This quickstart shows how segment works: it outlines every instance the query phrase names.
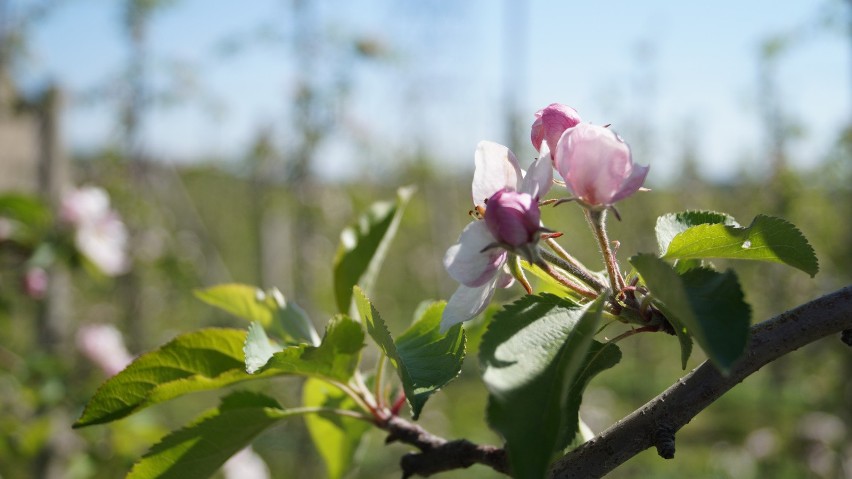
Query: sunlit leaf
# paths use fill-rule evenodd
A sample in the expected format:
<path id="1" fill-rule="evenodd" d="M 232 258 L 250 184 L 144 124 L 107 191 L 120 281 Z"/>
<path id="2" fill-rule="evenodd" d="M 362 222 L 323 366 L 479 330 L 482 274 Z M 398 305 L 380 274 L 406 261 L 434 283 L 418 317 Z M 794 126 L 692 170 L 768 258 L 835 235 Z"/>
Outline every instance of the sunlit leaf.
<path id="1" fill-rule="evenodd" d="M 341 234 L 340 243 L 333 264 L 334 287 L 336 303 L 339 313 L 350 313 L 353 286 L 358 285 L 370 292 L 391 241 L 395 235 L 404 210 L 414 190 L 411 186 L 397 190 L 397 200 L 393 202 L 379 202 L 372 205 L 368 211 L 359 217 L 357 223 L 343 230 Z"/>
<path id="2" fill-rule="evenodd" d="M 682 212 L 665 214 L 657 218 L 655 230 L 660 256 L 664 255 L 667 250 L 673 238 L 691 227 L 704 224 L 720 224 L 732 226 L 739 226 L 733 217 L 726 214 L 712 211 L 701 211 L 691 210 Z"/>
<path id="3" fill-rule="evenodd" d="M 262 326 L 257 322 L 252 322 L 249 327 L 247 337 L 244 346 L 246 372 L 252 374 L 265 365 L 275 352 L 282 350 L 280 346 L 274 345 L 271 343 Z"/>
<path id="4" fill-rule="evenodd" d="M 692 335 L 708 356 L 721 371 L 727 372 L 735 360 L 741 356 L 745 348 L 750 324 L 751 311 L 744 297 L 736 276 L 731 269 L 723 273 L 701 268 L 690 270 L 680 275 L 667 263 L 653 255 L 641 254 L 631 258 L 630 262 L 640 274 L 660 310 L 675 324 L 680 323 Z"/>
<path id="5" fill-rule="evenodd" d="M 786 264 L 801 270 L 813 276 L 818 272 L 819 268 L 817 259 L 811 246 L 799 230 L 792 224 L 780 218 L 758 215 L 748 227 L 731 226 L 723 224 L 703 224 L 692 227 L 676 235 L 668 246 L 664 258 L 675 259 L 725 258 L 730 259 L 759 260 Z"/>
<path id="6" fill-rule="evenodd" d="M 233 455 L 250 444 L 253 439 L 265 429 L 283 419 L 299 413 L 285 410 L 273 399 L 261 394 L 242 391 L 233 393 L 223 398 L 218 408 L 208 412 L 186 427 L 167 435 L 136 463 L 128 475 L 127 479 L 161 479 L 165 478 L 184 479 L 206 479 L 214 473 Z"/>
<path id="7" fill-rule="evenodd" d="M 379 313 L 360 288 L 355 287 L 355 303 L 369 333 L 379 346 L 397 371 L 411 409 L 413 418 L 417 419 L 427 399 L 459 374 L 464 357 L 465 336 L 461 324 L 454 325 L 444 334 L 439 333 L 441 316 L 446 303 L 439 302 L 426 309 L 424 313 L 410 328 L 394 341 Z"/>
<path id="8" fill-rule="evenodd" d="M 160 348 L 139 357 L 124 370 L 104 383 L 89 402 L 74 427 L 80 427 L 114 421 L 151 405 L 163 402 L 192 392 L 215 389 L 238 382 L 258 378 L 263 376 L 246 374 L 243 348 L 247 332 L 240 330 L 211 328 L 181 335 Z"/>
<path id="9" fill-rule="evenodd" d="M 620 361 L 620 352 L 615 345 L 597 343 L 592 339 L 600 324 L 602 299 L 583 307 L 549 294 L 538 296 L 527 296 L 506 307 L 495 316 L 482 340 L 479 358 L 483 368 L 483 377 L 489 392 L 487 418 L 490 425 L 504 436 L 514 478 L 542 478 L 554 454 L 569 444 L 579 429 L 578 411 L 583 389 L 593 376 Z"/>
<path id="10" fill-rule="evenodd" d="M 325 334 L 320 345 L 316 347 L 305 344 L 288 347 L 272 355 L 264 367 L 260 368 L 260 373 L 279 374 L 294 374 L 318 377 L 336 381 L 345 382 L 351 378 L 357 368 L 360 361 L 360 353 L 364 345 L 365 336 L 361 324 L 344 315 L 337 315 L 329 321 Z"/>
<path id="11" fill-rule="evenodd" d="M 207 303 L 248 321 L 260 323 L 265 329 L 279 334 L 285 339 L 291 339 L 296 343 L 305 342 L 315 346 L 319 344 L 320 339 L 312 323 L 304 311 L 296 304 L 288 300 L 275 288 L 265 291 L 250 285 L 232 283 L 219 285 L 204 289 L 195 290 L 195 296 Z"/>
<path id="12" fill-rule="evenodd" d="M 314 444 L 324 461 L 329 479 L 338 479 L 342 477 L 348 472 L 353 461 L 354 456 L 364 434 L 370 427 L 369 423 L 361 420 L 332 413 L 305 414 L 305 422 Z M 343 410 L 358 410 L 353 400 L 339 389 L 324 381 L 311 378 L 306 381 L 303 387 L 303 406 L 308 407 Z"/>

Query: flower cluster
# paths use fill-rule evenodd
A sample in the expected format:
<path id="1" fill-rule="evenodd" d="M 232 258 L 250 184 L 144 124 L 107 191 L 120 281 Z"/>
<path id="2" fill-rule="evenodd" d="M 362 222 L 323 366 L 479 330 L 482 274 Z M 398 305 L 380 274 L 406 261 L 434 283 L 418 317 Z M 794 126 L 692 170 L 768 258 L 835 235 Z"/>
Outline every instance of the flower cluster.
<path id="1" fill-rule="evenodd" d="M 531 129 L 531 142 L 540 154 L 526 172 L 522 170 L 515 155 L 505 146 L 486 141 L 480 142 L 475 151 L 475 169 L 472 187 L 475 220 L 464 229 L 457 243 L 448 249 L 444 258 L 444 265 L 451 277 L 461 283 L 444 310 L 441 326 L 442 330 L 474 317 L 483 311 L 490 301 L 497 287 L 509 287 L 519 275 L 507 267 L 511 259 L 518 256 L 530 263 L 539 264 L 538 243 L 543 233 L 548 231 L 541 224 L 540 202 L 553 185 L 554 168 L 577 202 L 591 211 L 602 211 L 639 190 L 650 168 L 633 163 L 629 147 L 609 128 L 583 122 L 576 110 L 565 105 L 554 103 L 538 111 Z"/>
<path id="2" fill-rule="evenodd" d="M 117 212 L 110 207 L 109 197 L 103 189 L 96 187 L 84 187 L 71 191 L 62 198 L 59 215 L 61 221 L 74 229 L 74 238 L 77 249 L 107 276 L 116 276 L 127 271 L 129 263 L 126 251 L 128 236 L 126 228 Z"/>

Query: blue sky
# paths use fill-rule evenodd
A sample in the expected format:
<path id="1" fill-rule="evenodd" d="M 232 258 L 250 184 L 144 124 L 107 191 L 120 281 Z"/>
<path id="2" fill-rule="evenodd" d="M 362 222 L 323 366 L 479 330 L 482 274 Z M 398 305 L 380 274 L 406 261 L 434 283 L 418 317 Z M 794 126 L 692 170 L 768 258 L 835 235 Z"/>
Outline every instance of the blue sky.
<path id="1" fill-rule="evenodd" d="M 802 127 L 802 136 L 790 144 L 795 166 L 812 168 L 828 149 L 852 111 L 849 40 L 839 28 L 808 28 L 822 19 L 850 14 L 841 0 L 673 2 L 665 0 L 590 2 L 532 0 L 526 3 L 491 0 L 368 0 L 356 2 L 322 0 L 311 3 L 324 41 L 315 60 L 315 80 L 329 85 L 338 73 L 347 76 L 351 94 L 337 109 L 345 119 L 321 147 L 319 173 L 330 178 L 345 177 L 396 160 L 422 147 L 448 168 L 471 169 L 473 148 L 481 138 L 509 143 L 504 117 L 507 78 L 519 109 L 531 124 L 534 111 L 554 101 L 573 105 L 587 121 L 612 124 L 634 147 L 635 160 L 652 166 L 650 182 L 663 183 L 676 168 L 685 137 L 691 137 L 699 150 L 701 171 L 715 179 L 729 179 L 743 170 L 760 173 L 765 147 L 756 96 L 759 92 L 757 60 L 761 43 L 775 35 L 798 35 L 777 62 L 777 85 L 784 110 Z M 284 146 L 291 134 L 289 108 L 297 75 L 287 41 L 256 40 L 258 30 L 289 36 L 293 28 L 288 1 L 181 0 L 154 17 L 150 30 L 151 82 L 155 89 L 173 83 L 175 69 L 193 80 L 185 85 L 184 101 L 157 107 L 146 117 L 145 148 L 163 160 L 181 162 L 202 156 L 239 158 L 260 128 L 272 128 Z M 32 31 L 31 53 L 18 75 L 28 87 L 59 80 L 70 94 L 65 126 L 65 141 L 74 150 L 92 150 L 118 138 L 112 92 L 121 86 L 118 75 L 127 61 L 127 45 L 121 30 L 119 1 L 67 0 Z M 391 53 L 383 61 L 357 63 L 340 51 L 355 37 L 376 39 Z M 230 55 L 219 54 L 223 41 L 243 38 L 245 47 Z M 526 142 L 517 152 L 521 158 L 532 158 L 533 150 Z M 505 51 L 517 54 L 507 65 Z"/>

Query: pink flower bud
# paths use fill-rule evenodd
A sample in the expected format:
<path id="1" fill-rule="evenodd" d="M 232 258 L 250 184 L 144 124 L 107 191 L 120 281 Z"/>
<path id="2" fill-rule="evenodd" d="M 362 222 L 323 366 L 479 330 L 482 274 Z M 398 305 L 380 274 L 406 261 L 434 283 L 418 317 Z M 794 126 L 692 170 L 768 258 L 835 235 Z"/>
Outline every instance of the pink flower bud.
<path id="1" fill-rule="evenodd" d="M 522 193 L 503 188 L 488 199 L 485 216 L 485 222 L 494 239 L 499 243 L 513 247 L 519 247 L 534 242 L 540 229 L 540 211 L 537 200 L 527 193 Z"/>
<path id="2" fill-rule="evenodd" d="M 531 133 L 531 140 L 533 145 L 537 151 L 541 151 L 542 142 L 546 141 L 548 147 L 551 153 L 551 158 L 555 158 L 554 153 L 559 139 L 566 129 L 574 127 L 582 121 L 576 110 L 568 106 L 558 103 L 554 103 L 535 113 L 536 119 L 532 126 Z"/>
<path id="3" fill-rule="evenodd" d="M 49 278 L 47 273 L 43 268 L 35 267 L 28 270 L 25 275 L 23 283 L 25 294 L 34 299 L 43 299 L 46 295 L 49 284 Z"/>
<path id="4" fill-rule="evenodd" d="M 554 156 L 556 169 L 576 197 L 588 205 L 597 206 L 608 206 L 636 192 L 642 185 L 650 167 L 633 164 L 629 147 L 610 129 L 585 123 L 581 123 L 565 131 L 558 143 Z"/>

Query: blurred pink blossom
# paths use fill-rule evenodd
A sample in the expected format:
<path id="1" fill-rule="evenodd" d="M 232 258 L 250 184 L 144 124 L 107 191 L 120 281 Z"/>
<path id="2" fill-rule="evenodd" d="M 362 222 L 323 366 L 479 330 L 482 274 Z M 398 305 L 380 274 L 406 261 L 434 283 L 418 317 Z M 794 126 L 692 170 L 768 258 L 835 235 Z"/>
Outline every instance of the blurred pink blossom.
<path id="1" fill-rule="evenodd" d="M 27 270 L 23 280 L 24 291 L 26 295 L 34 299 L 43 299 L 47 292 L 49 284 L 49 277 L 47 272 L 42 268 L 38 267 L 34 267 Z"/>
<path id="2" fill-rule="evenodd" d="M 108 324 L 89 324 L 81 327 L 78 331 L 76 338 L 77 347 L 80 352 L 104 371 L 106 375 L 111 377 L 119 372 L 132 362 L 133 358 L 126 349 L 122 335 L 115 326 Z"/>
<path id="3" fill-rule="evenodd" d="M 60 209 L 60 219 L 75 229 L 75 244 L 79 251 L 106 275 L 115 276 L 127 271 L 129 264 L 126 250 L 127 248 L 128 234 L 125 226 L 117 212 L 110 208 L 108 195 L 103 189 L 95 187 L 84 187 L 73 191 L 63 197 Z"/>
<path id="4" fill-rule="evenodd" d="M 564 131 L 558 143 L 555 152 L 555 167 L 565 181 L 567 186 L 578 199 L 587 205 L 600 208 L 610 206 L 616 202 L 636 192 L 644 183 L 649 167 L 634 164 L 629 147 L 611 129 L 586 123 L 581 123 Z"/>
<path id="5" fill-rule="evenodd" d="M 79 226 L 87 223 L 96 222 L 102 217 L 110 212 L 110 203 L 108 194 L 101 188 L 97 187 L 87 186 L 72 191 L 63 196 L 60 207 L 60 219 L 64 222 L 74 226 Z"/>

